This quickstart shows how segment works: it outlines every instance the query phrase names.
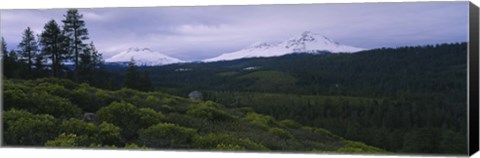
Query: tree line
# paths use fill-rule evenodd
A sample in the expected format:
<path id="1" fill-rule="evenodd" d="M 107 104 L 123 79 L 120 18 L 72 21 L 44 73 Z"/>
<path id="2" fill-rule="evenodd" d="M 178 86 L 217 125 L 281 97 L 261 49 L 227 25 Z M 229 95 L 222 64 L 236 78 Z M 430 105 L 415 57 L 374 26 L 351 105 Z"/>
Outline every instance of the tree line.
<path id="1" fill-rule="evenodd" d="M 76 9 L 68 9 L 60 25 L 54 19 L 50 20 L 45 24 L 41 33 L 37 35 L 29 26 L 25 29 L 22 35 L 22 39 L 16 49 L 12 49 L 8 51 L 5 39 L 1 37 L 1 46 L 4 70 L 3 75 L 5 79 L 15 78 L 22 79 L 33 79 L 46 77 L 63 78 L 67 78 L 77 82 L 85 82 L 100 88 L 114 89 L 118 89 L 123 86 L 129 88 L 146 91 L 150 91 L 154 89 L 148 85 L 149 81 L 148 73 L 141 76 L 132 71 L 127 71 L 127 73 L 133 81 L 127 81 L 123 84 L 115 78 L 119 75 L 108 73 L 105 69 L 104 61 L 101 53 L 97 50 L 93 41 L 89 41 L 89 32 L 82 14 Z M 129 70 L 136 68 L 132 59 L 133 66 L 131 64 Z"/>
<path id="2" fill-rule="evenodd" d="M 12 49 L 8 53 L 5 41 L 2 36 L 2 46 L 5 70 L 4 77 L 9 78 L 34 78 L 51 76 L 52 77 L 68 77 L 68 74 L 66 62 L 74 62 L 73 67 L 72 79 L 77 82 L 81 80 L 80 75 L 86 75 L 100 68 L 101 64 L 103 63 L 102 54 L 97 51 L 92 40 L 88 45 L 89 34 L 83 19 L 83 15 L 79 13 L 77 9 L 69 9 L 62 20 L 63 26 L 61 26 L 53 19 L 49 21 L 44 25 L 43 30 L 40 34 L 35 34 L 30 27 L 27 27 L 23 33 L 21 42 L 17 46 L 17 50 Z"/>

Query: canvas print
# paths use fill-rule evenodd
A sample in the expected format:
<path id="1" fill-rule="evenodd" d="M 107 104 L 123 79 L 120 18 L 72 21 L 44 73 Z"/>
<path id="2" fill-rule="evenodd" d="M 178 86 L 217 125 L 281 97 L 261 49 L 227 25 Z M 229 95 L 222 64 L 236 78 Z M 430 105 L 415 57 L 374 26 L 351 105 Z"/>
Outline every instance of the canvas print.
<path id="1" fill-rule="evenodd" d="M 468 151 L 467 122 L 467 58 L 469 2 L 420 2 L 416 3 L 373 3 L 274 5 L 114 8 L 17 10 L 1 10 L 2 62 L 2 146 L 14 147 L 155 150 L 312 153 L 323 154 L 341 153 L 466 155 Z"/>

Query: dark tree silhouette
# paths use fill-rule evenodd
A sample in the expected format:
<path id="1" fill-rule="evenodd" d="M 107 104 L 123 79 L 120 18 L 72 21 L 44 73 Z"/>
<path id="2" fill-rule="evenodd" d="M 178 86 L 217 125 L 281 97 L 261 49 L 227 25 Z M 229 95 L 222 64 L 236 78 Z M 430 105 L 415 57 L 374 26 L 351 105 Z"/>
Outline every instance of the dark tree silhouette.
<path id="1" fill-rule="evenodd" d="M 31 75 L 32 71 L 32 67 L 35 59 L 34 59 L 37 55 L 38 50 L 38 45 L 32 30 L 31 31 L 30 27 L 27 27 L 23 34 L 22 41 L 19 43 L 18 48 L 19 48 L 21 52 L 20 55 L 22 59 L 27 65 L 28 71 L 28 75 Z"/>
<path id="2" fill-rule="evenodd" d="M 44 27 L 44 31 L 42 32 L 41 37 L 40 43 L 42 46 L 42 51 L 44 55 L 48 56 L 49 59 L 50 57 L 51 62 L 52 72 L 52 76 L 56 77 L 60 77 L 60 72 L 62 61 L 66 59 L 68 55 L 68 52 L 66 52 L 67 46 L 69 45 L 67 41 L 65 40 L 66 38 L 61 30 L 55 20 L 50 20 Z"/>
<path id="3" fill-rule="evenodd" d="M 65 19 L 61 21 L 64 23 L 64 29 L 65 33 L 68 38 L 70 44 L 70 48 L 69 51 L 73 54 L 75 65 L 74 76 L 74 80 L 78 82 L 79 65 L 79 61 L 81 50 L 85 49 L 87 45 L 83 43 L 83 41 L 89 39 L 88 36 L 88 31 L 86 27 L 85 26 L 85 22 L 83 19 L 82 21 L 83 15 L 79 14 L 77 9 L 69 9 L 66 15 L 64 15 Z"/>

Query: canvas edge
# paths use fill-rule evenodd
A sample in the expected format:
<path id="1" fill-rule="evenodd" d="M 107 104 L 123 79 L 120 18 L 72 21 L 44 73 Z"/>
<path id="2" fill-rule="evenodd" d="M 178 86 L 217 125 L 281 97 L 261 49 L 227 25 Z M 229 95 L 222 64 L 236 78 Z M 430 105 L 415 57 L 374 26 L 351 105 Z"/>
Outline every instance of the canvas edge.
<path id="1" fill-rule="evenodd" d="M 468 60 L 467 58 L 468 66 L 468 83 L 469 85 L 467 89 L 468 93 L 468 108 L 467 106 L 468 114 L 468 142 L 468 153 L 470 156 L 476 153 L 479 149 L 479 9 L 474 3 L 470 2 L 469 9 L 469 25 Z"/>

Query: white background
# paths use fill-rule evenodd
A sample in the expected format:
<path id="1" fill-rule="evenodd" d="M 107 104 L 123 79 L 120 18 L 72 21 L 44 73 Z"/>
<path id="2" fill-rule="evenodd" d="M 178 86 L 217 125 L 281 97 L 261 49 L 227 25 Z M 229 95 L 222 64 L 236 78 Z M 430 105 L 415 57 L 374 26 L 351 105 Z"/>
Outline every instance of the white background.
<path id="1" fill-rule="evenodd" d="M 141 158 L 148 157 L 165 157 L 169 158 L 173 157 L 178 158 L 186 157 L 203 158 L 227 157 L 236 158 L 258 158 L 262 157 L 277 158 L 314 158 L 325 157 L 329 158 L 338 157 L 342 158 L 353 157 L 390 157 L 394 158 L 399 157 L 417 157 L 426 158 L 434 156 L 396 156 L 354 155 L 329 155 L 307 154 L 289 154 L 267 153 L 231 153 L 209 152 L 195 152 L 173 151 L 138 151 L 116 150 L 96 150 L 74 149 L 57 149 L 35 148 L 0 148 L 0 158 L 15 157 L 44 158 L 54 158 L 58 157 L 69 158 L 84 158 L 99 157 L 106 158 L 113 157 L 118 158 L 137 157 Z M 81 8 L 104 7 L 134 7 L 157 6 L 179 6 L 232 5 L 261 4 L 277 4 L 324 3 L 377 2 L 398 2 L 427 1 L 425 0 L 236 0 L 226 0 L 222 1 L 216 0 L 0 0 L 0 9 L 37 9 L 60 8 Z M 480 0 L 470 0 L 480 7 Z M 474 157 L 480 157 L 478 153 Z M 445 0 L 433 0 L 436 1 L 447 1 Z"/>

